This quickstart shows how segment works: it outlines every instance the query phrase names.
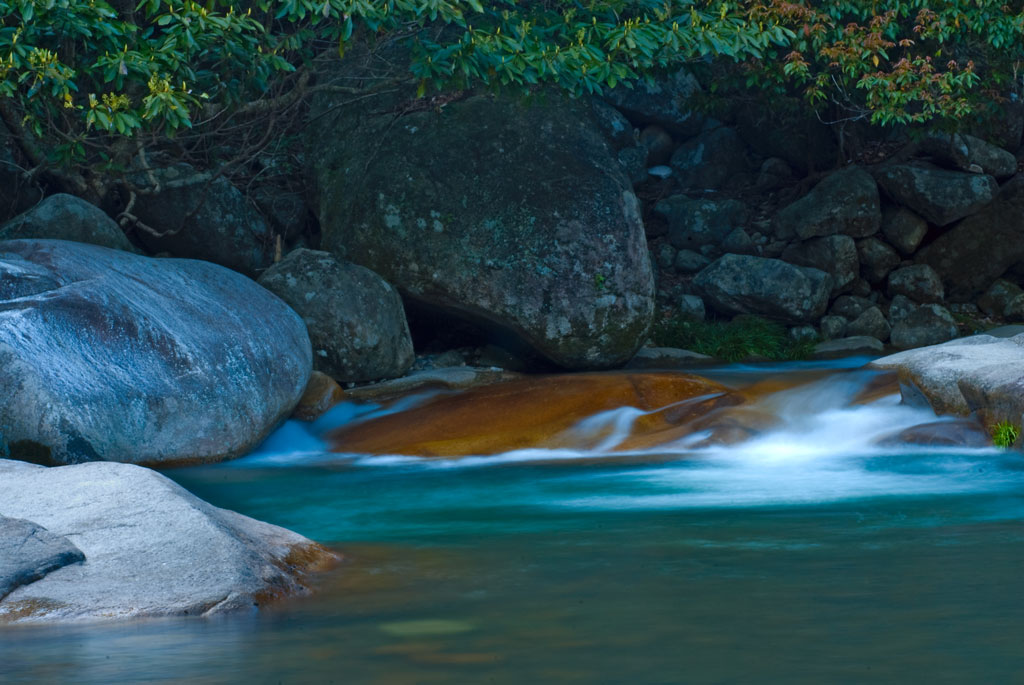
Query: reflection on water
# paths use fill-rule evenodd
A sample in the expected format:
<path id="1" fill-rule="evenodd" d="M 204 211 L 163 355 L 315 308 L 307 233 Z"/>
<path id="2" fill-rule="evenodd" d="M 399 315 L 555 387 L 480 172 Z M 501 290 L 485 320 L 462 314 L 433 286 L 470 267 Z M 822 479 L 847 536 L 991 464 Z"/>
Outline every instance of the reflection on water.
<path id="1" fill-rule="evenodd" d="M 760 397 L 758 409 L 778 418 L 774 428 L 735 446 L 693 448 L 693 440 L 627 454 L 610 453 L 608 443 L 588 450 L 526 450 L 490 458 L 433 461 L 323 453 L 319 435 L 345 411 L 349 422 L 388 409 L 345 407 L 312 432 L 295 423 L 285 427 L 256 455 L 230 464 L 176 471 L 172 477 L 215 504 L 286 526 L 337 547 L 347 556 L 342 568 L 319 579 L 320 592 L 246 616 L 136 622 L 111 626 L 0 628 L 0 682 L 334 682 L 357 683 L 688 682 L 1012 682 L 1024 679 L 1024 595 L 1019 589 L 1024 550 L 1024 459 L 1000 451 L 880 446 L 885 437 L 936 418 L 927 411 L 897 406 L 892 396 L 857 404 L 870 377 L 852 372 L 823 379 L 813 370 L 808 382 Z M 722 370 L 719 380 L 735 387 L 760 380 L 747 369 Z"/>

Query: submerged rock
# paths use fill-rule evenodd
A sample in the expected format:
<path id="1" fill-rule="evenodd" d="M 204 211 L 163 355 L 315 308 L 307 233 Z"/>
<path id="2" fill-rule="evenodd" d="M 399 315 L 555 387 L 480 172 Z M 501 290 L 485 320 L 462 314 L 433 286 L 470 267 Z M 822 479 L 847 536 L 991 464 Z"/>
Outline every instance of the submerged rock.
<path id="1" fill-rule="evenodd" d="M 647 434 L 682 426 L 716 408 L 742 403 L 743 398 L 717 383 L 688 373 L 613 373 L 525 378 L 435 398 L 410 410 L 377 418 L 337 431 L 331 439 L 334 451 L 367 454 L 399 454 L 430 457 L 455 457 L 471 455 L 490 455 L 515 449 L 599 446 L 615 434 L 615 419 L 595 417 L 598 413 L 630 407 L 649 412 L 635 420 L 632 434 Z"/>
<path id="2" fill-rule="evenodd" d="M 63 464 L 95 460 L 156 464 L 217 461 L 243 454 L 260 442 L 294 407 L 306 385 L 311 365 L 310 345 L 302 320 L 283 302 L 247 278 L 214 264 L 189 260 L 153 259 L 95 246 L 62 241 L 20 240 L 0 242 L 0 388 L 0 432 L 8 441 L 12 457 L 40 463 Z"/>
<path id="3" fill-rule="evenodd" d="M 968 447 L 979 448 L 991 446 L 992 442 L 991 438 L 980 423 L 974 420 L 941 420 L 915 426 L 902 430 L 895 435 L 885 438 L 878 443 L 882 446 L 897 446 L 910 445 L 933 446 Z"/>
<path id="4" fill-rule="evenodd" d="M 904 400 L 909 404 L 928 404 L 939 414 L 975 415 L 987 425 L 1006 420 L 1019 426 L 1024 412 L 1024 333 L 1008 338 L 979 335 L 891 355 L 871 362 L 873 368 L 897 370 Z"/>
<path id="5" fill-rule="evenodd" d="M 126 464 L 94 463 L 49 469 L 0 459 L 0 501 L 6 514 L 39 522 L 58 540 L 65 539 L 84 554 L 84 562 L 61 566 L 36 581 L 22 585 L 0 600 L 0 622 L 94 621 L 151 616 L 209 615 L 258 606 L 276 597 L 307 592 L 302 575 L 332 563 L 334 554 L 296 533 L 209 505 L 154 471 Z M 0 526 L 0 550 L 4 538 Z"/>
<path id="6" fill-rule="evenodd" d="M 314 421 L 336 404 L 344 399 L 345 393 L 336 381 L 322 372 L 314 371 L 310 377 L 309 382 L 292 415 L 296 419 L 307 421 Z"/>

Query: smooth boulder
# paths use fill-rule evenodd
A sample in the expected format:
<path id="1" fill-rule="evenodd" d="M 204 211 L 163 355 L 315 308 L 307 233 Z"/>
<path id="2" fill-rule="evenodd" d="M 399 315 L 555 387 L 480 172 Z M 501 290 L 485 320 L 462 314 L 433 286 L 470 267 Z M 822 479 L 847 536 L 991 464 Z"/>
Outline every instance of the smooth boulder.
<path id="1" fill-rule="evenodd" d="M 553 91 L 529 97 L 472 95 L 435 109 L 411 111 L 400 118 L 349 108 L 325 109 L 310 128 L 310 155 L 325 249 L 374 271 L 413 300 L 522 341 L 558 365 L 569 368 L 611 367 L 628 361 L 643 342 L 653 318 L 654 284 L 638 201 L 604 139 L 588 105 Z"/>
<path id="2" fill-rule="evenodd" d="M 0 601 L 0 623 L 33 623 L 63 621 L 95 621 L 158 616 L 207 616 L 233 610 L 249 609 L 277 597 L 308 592 L 303 579 L 305 573 L 331 564 L 335 555 L 296 533 L 203 502 L 167 478 L 149 469 L 127 464 L 95 463 L 49 468 L 0 459 L 0 505 L 9 516 L 31 520 L 73 544 L 84 556 L 84 562 L 65 565 L 30 583 L 21 585 Z"/>
<path id="3" fill-rule="evenodd" d="M 313 348 L 313 367 L 340 382 L 372 381 L 402 376 L 414 362 L 413 345 L 400 296 L 394 288 L 369 269 L 340 260 L 328 252 L 297 249 L 267 270 L 257 282 L 283 300 L 301 316 L 307 327 Z"/>
<path id="4" fill-rule="evenodd" d="M 17 239 L 55 239 L 75 241 L 133 252 L 133 247 L 119 225 L 99 208 L 74 196 L 66 194 L 56 194 L 46 198 L 37 205 L 0 226 L 0 240 Z"/>
<path id="5" fill-rule="evenodd" d="M 832 287 L 832 276 L 815 268 L 795 266 L 779 260 L 745 255 L 726 254 L 700 272 L 694 280 L 693 285 L 709 307 L 726 314 L 754 314 L 793 323 L 815 322 L 825 311 Z"/>
<path id="6" fill-rule="evenodd" d="M 1020 427 L 1024 410 L 1024 333 L 1008 338 L 980 335 L 955 340 L 938 345 L 911 350 L 888 356 L 870 363 L 873 368 L 895 370 L 898 374 L 904 401 L 911 404 L 927 403 L 939 414 L 975 415 L 988 425 L 1004 420 Z"/>
<path id="7" fill-rule="evenodd" d="M 306 385 L 312 365 L 309 340 L 302 319 L 279 299 L 244 276 L 208 262 L 147 258 L 121 251 L 66 241 L 17 240 L 0 243 L 0 388 L 0 433 L 8 440 L 11 457 L 50 465 L 105 460 L 162 465 L 219 461 L 244 454 L 261 441 L 293 409 Z"/>

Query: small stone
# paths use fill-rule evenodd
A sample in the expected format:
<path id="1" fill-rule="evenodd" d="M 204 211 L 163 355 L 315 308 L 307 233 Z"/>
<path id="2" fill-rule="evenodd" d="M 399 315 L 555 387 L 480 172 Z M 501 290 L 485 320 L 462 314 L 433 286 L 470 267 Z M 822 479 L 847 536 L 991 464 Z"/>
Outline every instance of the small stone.
<path id="1" fill-rule="evenodd" d="M 898 295 L 893 298 L 889 308 L 888 319 L 892 327 L 908 318 L 911 313 L 915 308 L 915 304 L 904 295 Z"/>
<path id="2" fill-rule="evenodd" d="M 845 335 L 848 323 L 847 319 L 843 316 L 827 315 L 820 320 L 819 324 L 821 332 L 821 337 L 825 340 L 831 340 L 843 337 Z"/>
<path id="3" fill-rule="evenodd" d="M 788 332 L 790 338 L 798 342 L 810 341 L 815 340 L 819 337 L 818 331 L 811 325 L 792 326 Z"/>
<path id="4" fill-rule="evenodd" d="M 931 266 L 924 264 L 917 264 L 900 268 L 890 273 L 888 277 L 887 294 L 890 298 L 900 295 L 904 295 L 917 303 L 934 303 L 941 302 L 944 297 L 944 289 L 941 279 Z"/>
<path id="5" fill-rule="evenodd" d="M 846 329 L 846 333 L 851 336 L 869 336 L 883 341 L 889 338 L 890 332 L 890 326 L 882 312 L 877 306 L 873 306 L 862 313 L 854 320 L 849 323 Z"/>
<path id="6" fill-rule="evenodd" d="M 1018 285 L 1004 279 L 997 279 L 978 300 L 978 307 L 988 315 L 1000 317 L 1005 315 L 1008 305 L 1016 298 L 1024 293 Z"/>
<path id="7" fill-rule="evenodd" d="M 844 295 L 837 298 L 833 304 L 830 311 L 834 315 L 842 316 L 849 320 L 855 319 L 868 309 L 875 305 L 873 302 L 865 297 L 861 297 L 849 295 Z"/>
<path id="8" fill-rule="evenodd" d="M 664 165 L 658 165 L 648 169 L 647 172 L 649 176 L 659 179 L 667 179 L 673 175 L 673 171 L 671 167 Z"/>
<path id="9" fill-rule="evenodd" d="M 1009 321 L 1024 321 L 1024 294 L 1017 296 L 1007 304 L 1003 314 L 1004 318 Z"/>
<path id="10" fill-rule="evenodd" d="M 812 356 L 816 359 L 830 359 L 858 355 L 876 355 L 882 353 L 884 346 L 882 342 L 869 336 L 853 336 L 819 343 L 815 348 Z"/>
<path id="11" fill-rule="evenodd" d="M 724 252 L 739 254 L 754 254 L 756 251 L 756 247 L 750 237 L 744 229 L 737 228 L 727 234 L 722 243 L 721 247 Z"/>
<path id="12" fill-rule="evenodd" d="M 887 241 L 905 256 L 910 256 L 916 251 L 927 232 L 928 226 L 925 220 L 907 208 L 899 207 L 888 207 L 882 214 L 881 230 Z"/>
<path id="13" fill-rule="evenodd" d="M 639 145 L 647 152 L 646 161 L 647 166 L 656 166 L 665 165 L 671 158 L 675 145 L 671 135 L 660 126 L 651 124 L 645 127 L 641 132 L 639 138 Z"/>
<path id="14" fill-rule="evenodd" d="M 305 421 L 312 421 L 318 418 L 328 410 L 343 399 L 345 395 L 344 390 L 330 376 L 318 371 L 313 371 L 304 393 L 292 414 L 294 418 Z"/>
<path id="15" fill-rule="evenodd" d="M 883 282 L 890 272 L 899 265 L 900 259 L 896 252 L 887 244 L 875 238 L 869 238 L 857 242 L 857 251 L 861 267 L 861 273 L 864 279 L 873 284 L 877 284 Z"/>
<path id="16" fill-rule="evenodd" d="M 936 304 L 917 305 L 901 322 L 893 326 L 891 336 L 891 344 L 898 349 L 909 349 L 942 343 L 957 337 L 958 331 L 955 321 L 950 313 L 944 308 Z"/>
<path id="17" fill-rule="evenodd" d="M 708 258 L 694 251 L 685 249 L 679 251 L 675 257 L 674 266 L 676 273 L 687 274 L 697 273 L 711 263 Z"/>
<path id="18" fill-rule="evenodd" d="M 678 348 L 658 347 L 645 347 L 640 349 L 635 357 L 625 365 L 625 369 L 680 369 L 710 365 L 719 361 L 713 357 L 688 350 Z"/>
<path id="19" fill-rule="evenodd" d="M 705 307 L 703 299 L 697 295 L 689 294 L 685 294 L 680 297 L 679 312 L 681 316 L 698 320 L 704 320 L 706 315 Z"/>
<path id="20" fill-rule="evenodd" d="M 676 256 L 676 250 L 671 244 L 663 243 L 658 248 L 656 252 L 656 262 L 659 268 L 664 269 L 669 269 L 673 268 Z"/>

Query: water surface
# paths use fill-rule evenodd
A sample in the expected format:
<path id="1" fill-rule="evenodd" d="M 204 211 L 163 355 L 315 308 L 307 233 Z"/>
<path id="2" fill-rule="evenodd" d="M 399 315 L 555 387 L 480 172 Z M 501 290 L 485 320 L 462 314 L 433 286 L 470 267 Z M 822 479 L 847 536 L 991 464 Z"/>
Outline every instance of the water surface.
<path id="1" fill-rule="evenodd" d="M 522 450 L 493 457 L 427 461 L 407 457 L 334 454 L 325 451 L 324 430 L 386 409 L 347 406 L 315 425 L 287 424 L 254 455 L 231 463 L 169 472 L 179 483 L 216 505 L 282 525 L 337 548 L 346 558 L 338 569 L 317 579 L 318 593 L 240 616 L 65 627 L 10 627 L 0 630 L 0 679 L 4 682 L 293 682 L 450 683 L 1013 682 L 1024 680 L 1024 595 L 1019 589 L 1024 559 L 1024 458 L 996 450 L 878 446 L 884 435 L 937 418 L 928 411 L 899 406 L 894 396 L 851 405 L 871 376 L 857 371 L 831 375 L 803 365 L 809 382 L 759 400 L 781 418 L 777 428 L 736 446 L 694 449 L 683 442 L 637 453 L 616 455 L 612 438 L 596 449 Z M 793 368 L 713 370 L 713 377 L 737 388 Z M 596 420 L 628 431 L 630 409 Z"/>

